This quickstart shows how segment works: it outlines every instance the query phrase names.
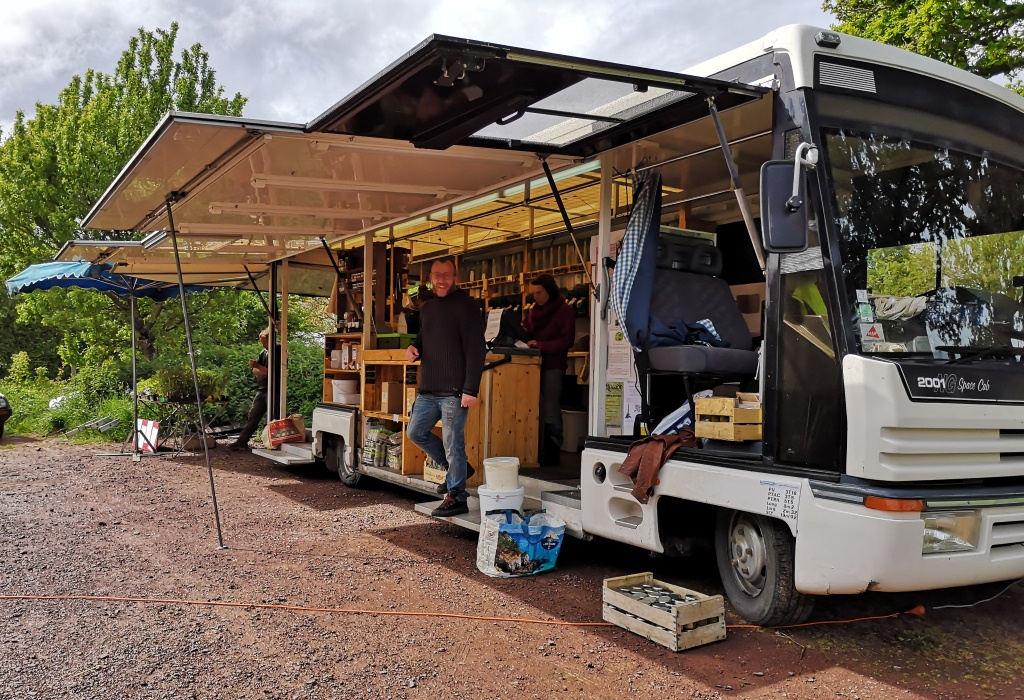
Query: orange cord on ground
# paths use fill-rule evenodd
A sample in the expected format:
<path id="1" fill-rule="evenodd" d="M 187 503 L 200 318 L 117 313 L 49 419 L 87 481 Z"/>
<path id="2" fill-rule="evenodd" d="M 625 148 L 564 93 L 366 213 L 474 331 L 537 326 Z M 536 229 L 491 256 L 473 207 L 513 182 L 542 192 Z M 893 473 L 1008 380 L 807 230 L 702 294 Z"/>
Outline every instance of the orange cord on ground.
<path id="1" fill-rule="evenodd" d="M 362 614 L 394 616 L 439 617 L 486 621 L 509 622 L 555 626 L 582 627 L 607 627 L 616 625 L 609 622 L 571 622 L 565 621 L 483 616 L 437 612 L 325 608 L 289 605 L 177 599 L 143 598 L 81 595 L 0 595 L 0 600 L 33 600 L 52 601 L 71 600 L 109 602 L 126 602 L 228 607 L 353 614 Z M 924 616 L 925 607 L 919 605 L 907 611 L 878 616 L 864 617 L 845 620 L 821 621 L 772 627 L 763 627 L 756 625 L 727 625 L 727 629 L 785 629 L 823 625 L 846 624 L 864 621 L 895 618 L 904 615 Z"/>

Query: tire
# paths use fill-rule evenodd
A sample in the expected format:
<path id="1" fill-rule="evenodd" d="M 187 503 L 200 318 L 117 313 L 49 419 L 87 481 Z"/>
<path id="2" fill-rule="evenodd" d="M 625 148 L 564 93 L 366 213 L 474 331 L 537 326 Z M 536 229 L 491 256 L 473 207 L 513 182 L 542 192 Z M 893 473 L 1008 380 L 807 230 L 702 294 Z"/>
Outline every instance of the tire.
<path id="1" fill-rule="evenodd" d="M 5 421 L 0 421 L 0 439 L 2 439 L 4 433 Z"/>
<path id="2" fill-rule="evenodd" d="M 795 541 L 784 522 L 762 515 L 724 509 L 720 509 L 716 521 L 715 547 L 719 573 L 727 596 L 735 611 L 754 625 L 773 626 L 796 624 L 805 621 L 813 609 L 814 597 L 797 592 L 794 582 Z"/>
<path id="3" fill-rule="evenodd" d="M 348 463 L 345 454 L 345 446 L 343 440 L 336 436 L 326 436 L 325 441 L 324 459 L 326 467 L 330 470 L 337 472 L 340 480 L 347 486 L 351 488 L 357 488 L 361 480 L 361 473 Z"/>

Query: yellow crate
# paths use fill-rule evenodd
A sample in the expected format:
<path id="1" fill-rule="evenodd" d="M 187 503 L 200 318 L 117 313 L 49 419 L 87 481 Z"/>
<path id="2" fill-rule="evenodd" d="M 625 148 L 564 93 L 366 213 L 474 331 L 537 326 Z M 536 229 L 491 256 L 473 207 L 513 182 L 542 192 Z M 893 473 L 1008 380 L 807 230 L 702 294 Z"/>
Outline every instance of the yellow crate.
<path id="1" fill-rule="evenodd" d="M 739 394 L 737 398 L 727 397 L 695 398 L 694 409 L 699 421 L 702 416 L 716 416 L 729 418 L 732 422 L 742 424 L 754 424 L 762 422 L 762 410 L 756 394 Z M 739 397 L 747 398 L 746 402 Z M 753 396 L 753 400 L 748 399 Z"/>
<path id="2" fill-rule="evenodd" d="M 694 431 L 696 437 L 730 441 L 762 440 L 762 410 L 758 395 L 754 393 L 738 393 L 736 397 L 695 398 L 694 405 L 696 419 Z"/>
<path id="3" fill-rule="evenodd" d="M 762 439 L 762 424 L 738 424 L 727 421 L 699 420 L 694 425 L 694 433 L 696 437 L 730 441 L 753 441 Z"/>
<path id="4" fill-rule="evenodd" d="M 674 651 L 680 651 L 716 641 L 724 640 L 726 636 L 723 599 L 721 595 L 710 596 L 654 579 L 651 572 L 604 579 L 602 618 Z M 641 602 L 624 593 L 620 589 L 645 584 L 656 585 L 683 596 L 694 596 L 697 600 L 675 606 L 670 610 L 661 610 Z"/>

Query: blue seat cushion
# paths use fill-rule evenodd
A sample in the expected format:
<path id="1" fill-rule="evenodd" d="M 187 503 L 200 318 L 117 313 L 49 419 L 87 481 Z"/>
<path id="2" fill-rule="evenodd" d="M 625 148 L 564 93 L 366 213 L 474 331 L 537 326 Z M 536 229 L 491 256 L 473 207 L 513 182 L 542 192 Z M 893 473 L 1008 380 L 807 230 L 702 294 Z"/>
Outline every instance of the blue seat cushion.
<path id="1" fill-rule="evenodd" d="M 700 345 L 680 345 L 674 346 L 653 348 L 647 351 L 650 365 L 653 370 L 689 373 L 710 373 L 719 374 L 752 375 L 756 373 L 758 362 L 758 355 L 756 351 L 732 348 L 719 348 Z"/>

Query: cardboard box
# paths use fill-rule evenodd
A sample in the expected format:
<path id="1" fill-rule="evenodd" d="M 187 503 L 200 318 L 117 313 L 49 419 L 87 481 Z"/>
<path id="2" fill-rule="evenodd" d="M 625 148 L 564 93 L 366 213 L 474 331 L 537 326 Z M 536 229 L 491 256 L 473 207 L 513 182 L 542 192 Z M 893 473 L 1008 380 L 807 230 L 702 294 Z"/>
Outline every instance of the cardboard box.
<path id="1" fill-rule="evenodd" d="M 293 414 L 288 417 L 270 422 L 264 429 L 262 438 L 266 448 L 274 449 L 285 442 L 305 442 L 305 432 L 304 421 L 301 414 Z"/>
<path id="2" fill-rule="evenodd" d="M 417 387 L 407 387 L 406 392 L 405 411 L 406 415 L 411 415 L 413 406 L 417 396 Z"/>
<path id="3" fill-rule="evenodd" d="M 399 414 L 403 413 L 403 402 L 404 402 L 402 382 L 383 382 L 381 385 L 381 412 L 391 414 Z"/>
<path id="4" fill-rule="evenodd" d="M 730 289 L 736 301 L 737 305 L 752 336 L 761 337 L 762 315 L 762 310 L 766 297 L 766 283 L 753 283 L 740 285 L 731 285 Z"/>
<path id="5" fill-rule="evenodd" d="M 438 484 L 445 483 L 447 476 L 447 471 L 434 467 L 432 460 L 427 460 L 424 465 L 423 472 L 423 478 L 425 482 Z"/>

